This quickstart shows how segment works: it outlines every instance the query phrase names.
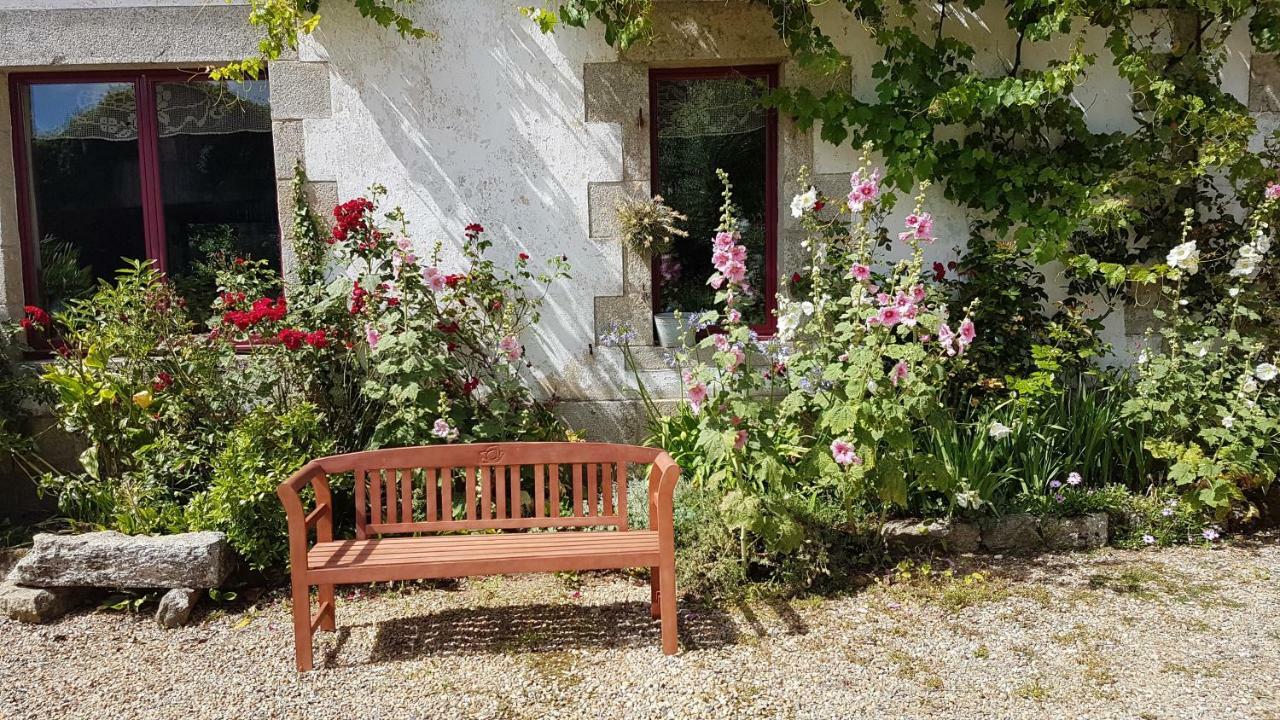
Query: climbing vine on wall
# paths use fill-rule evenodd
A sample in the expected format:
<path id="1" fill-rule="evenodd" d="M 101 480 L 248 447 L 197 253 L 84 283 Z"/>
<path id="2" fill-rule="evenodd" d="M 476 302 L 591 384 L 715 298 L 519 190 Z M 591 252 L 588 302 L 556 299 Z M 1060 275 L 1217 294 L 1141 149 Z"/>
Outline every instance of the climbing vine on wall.
<path id="1" fill-rule="evenodd" d="M 322 21 L 321 0 L 250 0 L 249 24 L 261 29 L 264 34 L 258 45 L 258 54 L 215 69 L 211 74 L 214 79 L 242 80 L 259 77 L 269 61 L 278 59 L 285 50 L 297 50 L 299 36 L 312 34 Z M 434 36 L 430 32 L 416 25 L 413 20 L 401 13 L 397 6 L 409 4 L 415 0 L 331 0 L 331 2 L 348 2 L 356 7 L 361 16 L 385 28 L 392 28 L 402 37 L 408 39 L 421 39 Z"/>
<path id="2" fill-rule="evenodd" d="M 770 101 L 804 126 L 820 125 L 822 138 L 836 144 L 869 145 L 883 155 L 888 182 L 904 190 L 925 179 L 940 184 L 949 199 L 969 209 L 975 221 L 1038 260 L 1071 258 L 1073 267 L 1092 271 L 1077 278 L 1077 288 L 1124 280 L 1124 265 L 1161 256 L 1176 239 L 1182 207 L 1197 207 L 1199 224 L 1218 233 L 1239 231 L 1227 211 L 1234 199 L 1255 200 L 1271 173 L 1269 153 L 1250 153 L 1248 143 L 1256 128 L 1246 106 L 1221 89 L 1217 74 L 1226 58 L 1226 39 L 1235 27 L 1246 23 L 1256 53 L 1280 49 L 1280 0 L 1175 0 L 1161 3 L 1135 0 L 1006 0 L 1000 4 L 1013 38 L 1006 47 L 977 47 L 959 38 L 961 23 L 995 3 L 985 0 L 899 1 L 842 0 L 845 21 L 863 26 L 883 53 L 870 69 L 875 96 L 859 96 L 845 88 L 816 93 L 806 88 L 781 88 Z M 1071 95 L 1101 60 L 1086 49 L 1085 36 L 1101 29 L 1114 70 L 1131 85 L 1134 130 L 1100 133 L 1089 128 L 1085 111 Z M 757 0 L 772 12 L 775 28 L 800 63 L 808 69 L 831 72 L 848 68 L 831 38 L 830 13 L 820 28 L 809 0 Z M 635 18 L 648 14 L 650 0 L 622 0 L 605 4 L 590 3 L 613 45 L 644 41 Z M 1024 62 L 1035 44 L 1052 42 L 1069 50 L 1039 68 Z M 1002 68 L 974 61 L 980 50 L 1007 58 Z M 558 8 L 581 17 L 582 0 Z"/>

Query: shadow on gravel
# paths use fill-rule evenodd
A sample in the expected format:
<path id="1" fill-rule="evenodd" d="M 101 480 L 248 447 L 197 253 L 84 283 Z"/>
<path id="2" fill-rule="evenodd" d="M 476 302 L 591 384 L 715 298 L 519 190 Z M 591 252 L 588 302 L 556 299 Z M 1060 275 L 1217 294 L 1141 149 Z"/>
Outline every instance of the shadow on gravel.
<path id="1" fill-rule="evenodd" d="M 408 660 L 440 655 L 536 653 L 589 648 L 597 649 L 660 647 L 660 621 L 651 619 L 649 604 L 645 602 L 621 602 L 604 605 L 544 604 L 509 607 L 486 607 L 448 610 L 436 613 L 366 624 L 374 629 L 375 635 L 368 662 Z M 679 616 L 679 634 L 683 649 L 712 648 L 735 644 L 739 637 L 738 627 L 726 611 L 710 606 L 694 605 L 681 609 Z M 349 636 L 349 630 L 340 626 L 336 645 L 327 654 L 325 665 L 333 666 Z"/>

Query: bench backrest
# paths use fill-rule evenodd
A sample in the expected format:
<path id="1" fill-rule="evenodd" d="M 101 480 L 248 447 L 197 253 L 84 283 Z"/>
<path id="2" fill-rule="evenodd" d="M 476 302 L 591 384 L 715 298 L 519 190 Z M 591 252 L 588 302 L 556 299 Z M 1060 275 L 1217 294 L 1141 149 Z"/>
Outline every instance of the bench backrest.
<path id="1" fill-rule="evenodd" d="M 627 530 L 627 491 L 629 466 L 653 463 L 662 450 L 635 446 L 598 443 L 543 442 L 441 445 L 378 450 L 326 457 L 315 461 L 327 475 L 355 474 L 356 537 L 363 539 L 374 535 L 469 530 L 601 526 L 615 526 L 620 530 Z M 455 517 L 454 507 L 461 502 L 462 508 Z"/>

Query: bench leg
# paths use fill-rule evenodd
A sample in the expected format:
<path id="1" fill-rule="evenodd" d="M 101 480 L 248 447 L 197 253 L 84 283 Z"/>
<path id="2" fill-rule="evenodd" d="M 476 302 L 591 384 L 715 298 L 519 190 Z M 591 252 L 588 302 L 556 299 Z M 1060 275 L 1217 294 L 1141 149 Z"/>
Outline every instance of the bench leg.
<path id="1" fill-rule="evenodd" d="M 661 625 L 661 632 L 663 652 L 668 655 L 673 655 L 677 653 L 678 649 L 675 568 L 674 558 L 663 558 L 659 571 L 660 579 L 659 598 Z"/>
<path id="2" fill-rule="evenodd" d="M 650 567 L 651 603 L 651 617 L 657 619 L 661 617 L 659 600 L 660 596 L 660 567 Z"/>
<path id="3" fill-rule="evenodd" d="M 334 585 L 320 585 L 318 588 L 318 602 L 322 610 L 323 616 L 318 627 L 322 630 L 332 632 L 336 630 L 336 610 Z"/>
<path id="4" fill-rule="evenodd" d="M 293 622 L 295 639 L 295 653 L 297 669 L 302 672 L 311 670 L 313 666 L 313 654 L 310 609 L 310 590 L 308 585 L 304 584 L 295 576 L 292 581 Z"/>

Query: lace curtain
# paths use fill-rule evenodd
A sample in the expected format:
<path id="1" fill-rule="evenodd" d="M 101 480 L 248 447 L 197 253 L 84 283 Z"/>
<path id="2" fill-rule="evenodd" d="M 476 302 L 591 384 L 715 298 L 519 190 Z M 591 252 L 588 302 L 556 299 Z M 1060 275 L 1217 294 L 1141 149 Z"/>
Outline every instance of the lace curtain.
<path id="1" fill-rule="evenodd" d="M 761 129 L 766 125 L 767 114 L 760 102 L 768 88 L 759 80 L 744 77 L 672 81 L 661 81 L 658 85 L 658 115 L 663 119 L 658 131 L 659 138 L 690 138 L 741 134 Z"/>
<path id="2" fill-rule="evenodd" d="M 222 84 L 207 82 L 177 82 L 156 84 L 156 114 L 160 138 L 181 135 L 218 135 L 245 132 L 271 133 L 269 106 L 264 102 L 238 96 Z M 90 100 L 85 108 L 73 116 L 61 127 L 51 131 L 37 132 L 37 140 L 70 139 L 124 141 L 136 140 L 138 136 L 136 100 L 133 85 L 115 87 L 95 101 Z"/>

